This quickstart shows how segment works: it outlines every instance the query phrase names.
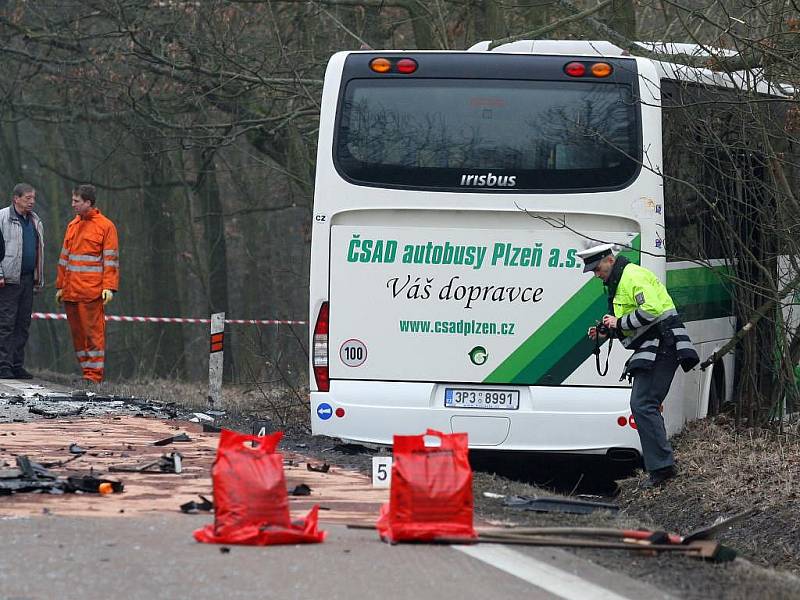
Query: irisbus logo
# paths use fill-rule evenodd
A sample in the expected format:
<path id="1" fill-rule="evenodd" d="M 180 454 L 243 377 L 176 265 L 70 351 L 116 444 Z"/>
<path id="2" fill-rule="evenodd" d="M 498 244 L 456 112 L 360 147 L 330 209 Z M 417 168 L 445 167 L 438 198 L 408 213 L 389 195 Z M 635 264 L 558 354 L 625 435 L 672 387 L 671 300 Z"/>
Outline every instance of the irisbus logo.
<path id="1" fill-rule="evenodd" d="M 495 175 L 491 173 L 482 175 L 462 174 L 460 182 L 460 186 L 489 187 L 514 187 L 516 184 L 516 175 Z"/>

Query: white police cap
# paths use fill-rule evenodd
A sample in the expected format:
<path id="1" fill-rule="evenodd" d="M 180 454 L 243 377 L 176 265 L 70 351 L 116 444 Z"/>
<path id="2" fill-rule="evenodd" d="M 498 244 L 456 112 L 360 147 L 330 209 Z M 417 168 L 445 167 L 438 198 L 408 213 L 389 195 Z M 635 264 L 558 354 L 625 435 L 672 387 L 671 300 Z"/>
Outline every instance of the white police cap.
<path id="1" fill-rule="evenodd" d="M 583 273 L 595 271 L 594 270 L 601 260 L 613 254 L 614 245 L 609 243 L 594 246 L 577 252 L 578 256 L 584 260 Z"/>

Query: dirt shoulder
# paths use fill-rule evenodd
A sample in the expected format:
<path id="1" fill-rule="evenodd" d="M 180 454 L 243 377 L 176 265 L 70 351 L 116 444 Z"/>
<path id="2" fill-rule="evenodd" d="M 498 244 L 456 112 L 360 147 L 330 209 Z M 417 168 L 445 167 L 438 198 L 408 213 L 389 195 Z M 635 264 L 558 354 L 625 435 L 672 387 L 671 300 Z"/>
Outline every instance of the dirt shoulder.
<path id="1" fill-rule="evenodd" d="M 623 482 L 618 500 L 629 516 L 659 524 L 665 529 L 687 532 L 712 522 L 717 516 L 734 514 L 753 508 L 758 512 L 720 535 L 720 539 L 757 563 L 800 574 L 800 436 L 793 433 L 779 435 L 772 432 L 737 432 L 728 418 L 720 417 L 694 422 L 673 440 L 677 460 L 680 466 L 680 477 L 672 484 L 656 490 L 641 492 L 632 480 Z"/>

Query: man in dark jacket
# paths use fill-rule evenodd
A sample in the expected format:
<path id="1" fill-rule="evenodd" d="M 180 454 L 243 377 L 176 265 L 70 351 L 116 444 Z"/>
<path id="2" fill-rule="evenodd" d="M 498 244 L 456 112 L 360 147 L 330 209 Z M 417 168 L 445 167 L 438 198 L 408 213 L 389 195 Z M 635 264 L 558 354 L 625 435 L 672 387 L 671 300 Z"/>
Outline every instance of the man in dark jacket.
<path id="1" fill-rule="evenodd" d="M 602 244 L 577 253 L 585 262 L 584 272 L 592 272 L 605 283 L 609 299 L 609 313 L 602 318 L 611 335 L 620 339 L 624 347 L 634 351 L 626 364 L 625 374 L 633 378 L 631 409 L 640 439 L 645 467 L 650 475 L 645 487 L 658 486 L 676 475 L 672 448 L 668 440 L 660 408 L 668 392 L 678 364 L 687 372 L 699 363 L 699 357 L 665 287 L 653 272 L 632 263 L 623 256 L 614 257 L 612 244 Z M 594 340 L 599 333 L 593 326 L 587 333 Z"/>
<path id="2" fill-rule="evenodd" d="M 0 379 L 29 379 L 33 377 L 24 367 L 24 357 L 31 319 L 34 290 L 39 291 L 43 285 L 43 230 L 41 221 L 33 210 L 36 194 L 33 187 L 25 183 L 19 183 L 14 187 L 11 205 L 0 210 L 0 235 L 3 240 L 3 257 L 0 263 Z"/>

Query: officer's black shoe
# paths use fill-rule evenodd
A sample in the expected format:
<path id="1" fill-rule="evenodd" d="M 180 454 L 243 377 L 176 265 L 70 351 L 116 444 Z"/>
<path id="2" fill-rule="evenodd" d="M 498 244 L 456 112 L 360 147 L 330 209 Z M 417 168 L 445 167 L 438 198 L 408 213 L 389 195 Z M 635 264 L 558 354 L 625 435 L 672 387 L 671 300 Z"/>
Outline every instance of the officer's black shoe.
<path id="1" fill-rule="evenodd" d="M 673 465 L 650 472 L 648 479 L 640 486 L 644 489 L 647 489 L 661 486 L 667 481 L 677 476 L 677 471 L 676 466 Z"/>
<path id="2" fill-rule="evenodd" d="M 7 369 L 0 369 L 0 379 L 16 379 L 16 378 L 14 374 L 11 370 L 12 369 L 5 368 Z"/>
<path id="3" fill-rule="evenodd" d="M 14 378 L 18 379 L 22 379 L 29 380 L 34 378 L 34 376 L 26 370 L 21 367 L 13 370 L 13 374 Z"/>

